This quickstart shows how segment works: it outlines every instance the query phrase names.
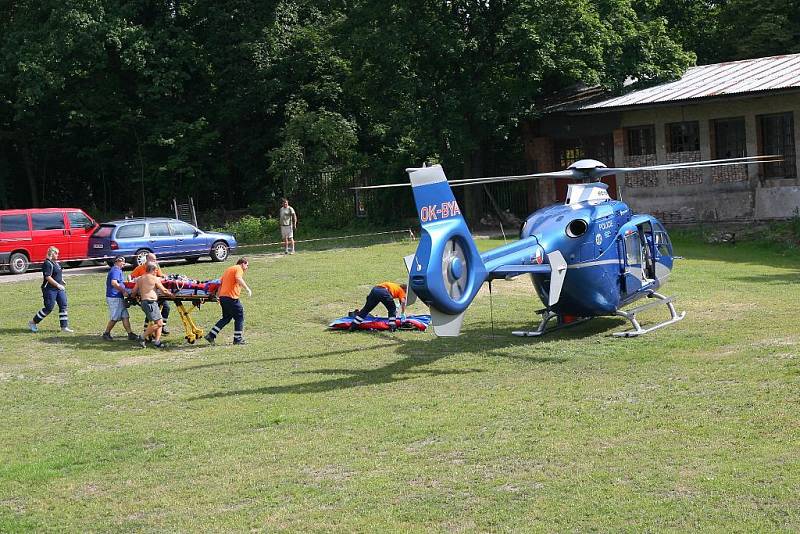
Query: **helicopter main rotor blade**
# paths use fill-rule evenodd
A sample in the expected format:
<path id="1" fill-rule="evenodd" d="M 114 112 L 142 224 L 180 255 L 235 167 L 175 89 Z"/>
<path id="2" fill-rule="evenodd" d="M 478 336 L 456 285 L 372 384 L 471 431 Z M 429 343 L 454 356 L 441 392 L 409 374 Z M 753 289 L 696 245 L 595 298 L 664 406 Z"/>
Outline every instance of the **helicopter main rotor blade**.
<path id="1" fill-rule="evenodd" d="M 706 168 L 736 165 L 747 165 L 767 163 L 782 161 L 782 157 L 778 155 L 755 156 L 698 161 L 699 162 L 685 162 L 637 167 L 618 167 L 614 168 L 602 167 L 575 169 L 519 175 L 448 180 L 450 187 L 456 187 L 485 184 L 499 182 L 509 182 L 543 178 L 569 178 L 578 180 L 593 179 L 615 174 L 622 174 L 636 172 L 677 170 L 692 168 Z M 404 187 L 408 187 L 411 183 L 395 183 L 370 186 L 351 187 L 352 190 L 365 190 Z"/>
<path id="2" fill-rule="evenodd" d="M 557 171 L 514 176 L 497 177 L 475 178 L 452 180 L 448 180 L 448 184 L 452 187 L 456 187 L 475 184 L 488 183 L 494 181 L 505 181 L 524 180 L 538 178 L 577 178 L 581 176 L 573 170 L 564 170 L 562 171 Z M 410 183 L 394 183 L 390 184 L 385 184 L 370 186 L 360 186 L 349 188 L 353 190 L 364 190 L 406 187 L 410 186 Z"/>
<path id="3" fill-rule="evenodd" d="M 782 161 L 782 157 L 775 155 L 763 155 L 761 156 L 756 156 L 710 160 L 694 162 L 682 162 L 670 164 L 654 165 L 638 167 L 596 168 L 591 171 L 591 177 L 601 177 L 616 174 L 622 174 L 634 172 L 659 171 L 663 171 L 696 168 L 706 168 L 736 165 L 746 165 L 766 163 Z"/>

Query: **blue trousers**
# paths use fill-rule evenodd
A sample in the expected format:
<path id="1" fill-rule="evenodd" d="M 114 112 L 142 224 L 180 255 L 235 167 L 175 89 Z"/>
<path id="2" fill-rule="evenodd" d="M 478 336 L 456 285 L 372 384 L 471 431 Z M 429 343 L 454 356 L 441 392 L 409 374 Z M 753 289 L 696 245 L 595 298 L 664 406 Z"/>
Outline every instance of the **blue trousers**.
<path id="1" fill-rule="evenodd" d="M 365 305 L 361 310 L 357 312 L 353 322 L 359 324 L 363 322 L 365 317 L 379 304 L 383 304 L 386 308 L 389 315 L 389 319 L 396 319 L 396 307 L 394 299 L 388 289 L 380 286 L 377 286 L 372 288 L 367 297 Z"/>
<path id="2" fill-rule="evenodd" d="M 222 317 L 209 332 L 210 338 L 215 338 L 224 327 L 232 320 L 234 321 L 234 341 L 242 339 L 244 323 L 244 310 L 240 300 L 222 296 L 219 300 L 223 313 Z"/>
<path id="3" fill-rule="evenodd" d="M 67 298 L 66 291 L 56 289 L 48 284 L 42 291 L 43 299 L 43 307 L 33 318 L 34 323 L 39 324 L 53 309 L 57 302 L 59 309 L 59 321 L 62 328 L 68 327 Z"/>

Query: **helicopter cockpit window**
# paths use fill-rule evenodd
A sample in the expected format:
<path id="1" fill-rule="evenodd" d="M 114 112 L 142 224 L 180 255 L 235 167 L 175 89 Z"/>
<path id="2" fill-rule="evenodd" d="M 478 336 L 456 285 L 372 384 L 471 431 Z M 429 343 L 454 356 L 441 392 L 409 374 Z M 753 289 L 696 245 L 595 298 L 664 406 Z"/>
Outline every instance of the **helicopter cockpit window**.
<path id="1" fill-rule="evenodd" d="M 658 249 L 659 255 L 664 256 L 672 256 L 672 249 L 670 241 L 668 236 L 666 232 L 658 231 L 654 235 L 656 248 Z"/>
<path id="2" fill-rule="evenodd" d="M 641 249 L 639 241 L 639 234 L 635 232 L 626 235 L 624 239 L 626 255 L 626 261 L 628 265 L 641 265 L 642 262 L 641 257 Z"/>
<path id="3" fill-rule="evenodd" d="M 529 218 L 524 224 L 520 231 L 520 239 L 522 239 L 531 235 L 531 229 L 533 225 L 533 219 Z"/>

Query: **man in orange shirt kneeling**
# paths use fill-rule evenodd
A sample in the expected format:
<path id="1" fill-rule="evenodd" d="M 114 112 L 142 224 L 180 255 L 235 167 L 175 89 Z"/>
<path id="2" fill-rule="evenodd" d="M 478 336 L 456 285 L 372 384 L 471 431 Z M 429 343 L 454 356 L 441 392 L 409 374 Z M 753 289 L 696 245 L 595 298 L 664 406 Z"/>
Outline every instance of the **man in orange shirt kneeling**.
<path id="1" fill-rule="evenodd" d="M 248 268 L 248 260 L 243 257 L 238 260 L 236 264 L 226 269 L 221 279 L 221 285 L 218 292 L 219 300 L 222 310 L 222 317 L 204 337 L 209 343 L 214 344 L 216 336 L 232 319 L 234 323 L 234 332 L 233 343 L 239 345 L 246 344 L 243 337 L 244 317 L 244 311 L 239 299 L 241 288 L 247 290 L 248 296 L 252 296 L 252 291 L 243 280 L 244 274 Z"/>
<path id="2" fill-rule="evenodd" d="M 389 315 L 389 327 L 391 331 L 396 331 L 396 313 L 397 309 L 393 299 L 398 299 L 401 307 L 401 316 L 405 315 L 407 293 L 407 288 L 406 284 L 398 284 L 391 282 L 383 282 L 373 287 L 368 295 L 364 306 L 361 310 L 356 312 L 354 319 L 349 328 L 350 331 L 357 330 L 364 321 L 367 315 L 381 302 L 386 308 Z"/>

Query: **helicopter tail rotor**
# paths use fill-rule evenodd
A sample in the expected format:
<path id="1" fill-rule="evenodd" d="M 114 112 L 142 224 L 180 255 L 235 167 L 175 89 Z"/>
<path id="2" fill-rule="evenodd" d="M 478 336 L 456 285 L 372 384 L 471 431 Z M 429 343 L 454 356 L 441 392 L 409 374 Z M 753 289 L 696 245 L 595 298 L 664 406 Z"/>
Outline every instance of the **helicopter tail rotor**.
<path id="1" fill-rule="evenodd" d="M 440 336 L 455 336 L 459 333 L 464 313 L 487 277 L 486 269 L 441 166 L 435 166 L 407 169 L 422 229 L 418 247 L 409 265 L 409 289 L 431 308 L 432 323 L 436 334 Z"/>

